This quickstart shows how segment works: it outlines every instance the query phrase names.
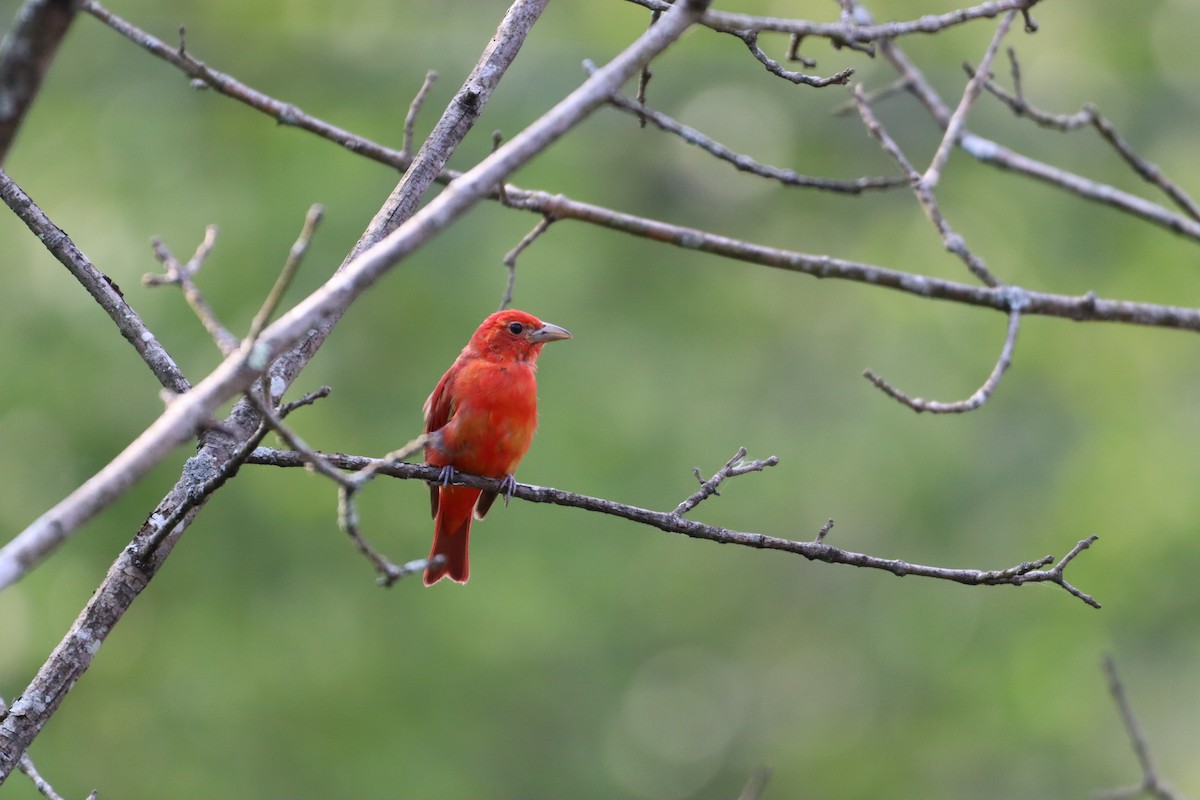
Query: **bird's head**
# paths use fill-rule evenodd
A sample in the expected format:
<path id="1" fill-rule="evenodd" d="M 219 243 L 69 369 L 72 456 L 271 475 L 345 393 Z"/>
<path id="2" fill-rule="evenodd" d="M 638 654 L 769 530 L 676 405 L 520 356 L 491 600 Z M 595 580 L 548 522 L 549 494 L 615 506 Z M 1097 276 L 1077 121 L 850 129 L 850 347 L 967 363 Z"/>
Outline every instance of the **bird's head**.
<path id="1" fill-rule="evenodd" d="M 494 313 L 485 319 L 474 334 L 468 347 L 482 355 L 498 356 L 523 361 L 535 361 L 543 345 L 547 342 L 572 338 L 571 333 L 563 328 L 543 321 L 528 313 L 516 310 L 505 310 Z"/>

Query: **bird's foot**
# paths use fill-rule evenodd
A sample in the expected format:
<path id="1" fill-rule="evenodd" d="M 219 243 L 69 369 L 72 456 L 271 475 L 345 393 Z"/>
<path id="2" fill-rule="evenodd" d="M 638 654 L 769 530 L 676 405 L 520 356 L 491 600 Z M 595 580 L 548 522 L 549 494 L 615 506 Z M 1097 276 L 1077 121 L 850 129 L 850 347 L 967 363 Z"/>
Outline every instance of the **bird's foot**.
<path id="1" fill-rule="evenodd" d="M 456 472 L 455 468 L 451 465 L 444 465 L 441 469 L 436 483 L 443 487 L 448 487 L 453 483 Z"/>
<path id="2" fill-rule="evenodd" d="M 500 483 L 499 491 L 503 496 L 506 507 L 517 485 L 513 474 L 506 474 Z"/>

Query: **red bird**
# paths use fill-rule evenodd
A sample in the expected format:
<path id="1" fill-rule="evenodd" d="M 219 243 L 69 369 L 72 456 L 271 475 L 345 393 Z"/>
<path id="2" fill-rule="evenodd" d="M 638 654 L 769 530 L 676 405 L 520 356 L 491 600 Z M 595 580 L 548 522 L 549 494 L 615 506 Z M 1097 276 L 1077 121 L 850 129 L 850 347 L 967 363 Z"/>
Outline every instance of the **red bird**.
<path id="1" fill-rule="evenodd" d="M 468 578 L 468 541 L 472 517 L 482 520 L 498 494 L 462 486 L 450 486 L 455 471 L 503 479 L 501 490 L 508 496 L 515 485 L 513 474 L 530 445 L 537 425 L 535 369 L 537 359 L 545 342 L 572 338 L 570 332 L 519 310 L 498 311 L 485 319 L 424 404 L 425 431 L 430 437 L 424 453 L 427 464 L 443 468 L 439 482 L 430 485 L 435 531 L 430 556 L 445 555 L 442 565 L 425 569 L 424 584 L 430 586 L 445 577 L 464 584 Z"/>

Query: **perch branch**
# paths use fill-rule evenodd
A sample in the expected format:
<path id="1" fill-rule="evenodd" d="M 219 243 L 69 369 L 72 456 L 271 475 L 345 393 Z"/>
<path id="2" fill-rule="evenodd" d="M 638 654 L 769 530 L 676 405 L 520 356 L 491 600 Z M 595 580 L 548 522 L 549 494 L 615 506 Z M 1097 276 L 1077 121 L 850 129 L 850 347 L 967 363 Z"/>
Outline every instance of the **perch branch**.
<path id="1" fill-rule="evenodd" d="M 913 398 L 890 384 L 870 369 L 864 370 L 864 377 L 886 394 L 918 413 L 927 411 L 933 414 L 960 413 L 976 409 L 986 403 L 995 390 L 1010 365 L 1017 335 L 1020 327 L 1021 312 L 1015 308 L 1010 312 L 1006 338 L 999 357 L 991 373 L 983 384 L 967 399 L 949 403 Z"/>
<path id="2" fill-rule="evenodd" d="M 668 532 L 719 543 L 794 553 L 809 560 L 885 571 L 898 576 L 912 575 L 950 581 L 966 585 L 1020 585 L 1045 582 L 1055 584 L 1092 607 L 1099 608 L 1099 602 L 1066 581 L 1064 574 L 1066 567 L 1099 537 L 1090 536 L 1080 541 L 1056 564 L 1053 555 L 999 570 L 958 569 L 915 564 L 895 559 L 887 559 L 837 548 L 825 543 L 824 537 L 808 541 L 793 540 L 758 533 L 737 531 L 693 521 L 675 513 L 655 511 L 608 500 L 547 487 L 516 483 L 511 496 L 531 502 L 555 504 L 613 516 Z M 354 455 L 322 453 L 321 457 L 342 470 L 359 470 L 375 464 L 378 473 L 397 478 L 436 481 L 440 476 L 440 469 L 422 464 L 390 463 Z M 302 454 L 260 447 L 251 454 L 246 463 L 284 467 L 304 467 L 306 462 Z M 497 492 L 502 491 L 501 480 L 470 475 L 456 471 L 452 483 Z M 823 530 L 826 534 L 832 526 L 827 522 Z"/>

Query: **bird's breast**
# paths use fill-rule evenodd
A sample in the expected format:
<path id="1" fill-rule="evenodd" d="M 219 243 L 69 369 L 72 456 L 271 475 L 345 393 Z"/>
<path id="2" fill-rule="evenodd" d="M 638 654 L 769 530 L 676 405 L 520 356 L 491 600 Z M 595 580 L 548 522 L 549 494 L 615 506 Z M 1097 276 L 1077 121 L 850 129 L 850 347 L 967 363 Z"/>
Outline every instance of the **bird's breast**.
<path id="1" fill-rule="evenodd" d="M 537 425 L 536 382 L 533 370 L 524 364 L 491 364 L 484 362 L 469 367 L 460 375 L 455 388 L 455 412 L 442 431 L 445 455 L 454 467 L 467 472 L 498 477 L 513 473 L 531 443 Z"/>

